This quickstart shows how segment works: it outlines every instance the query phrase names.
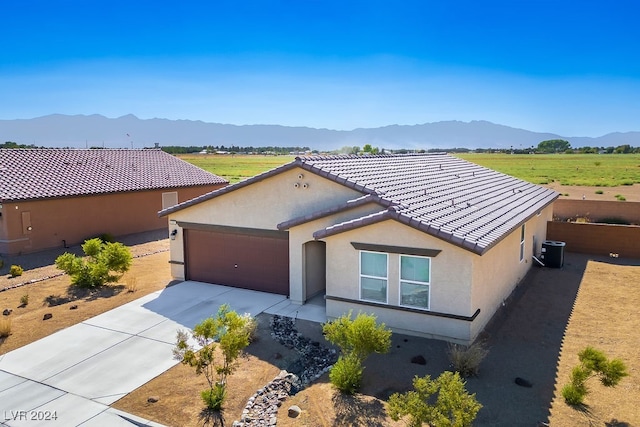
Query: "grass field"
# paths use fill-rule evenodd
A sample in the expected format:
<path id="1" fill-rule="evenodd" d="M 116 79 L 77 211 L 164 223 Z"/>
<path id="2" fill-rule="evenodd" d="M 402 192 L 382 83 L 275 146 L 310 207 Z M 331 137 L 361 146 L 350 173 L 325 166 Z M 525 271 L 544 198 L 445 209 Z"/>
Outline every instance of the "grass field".
<path id="1" fill-rule="evenodd" d="M 525 154 L 521 155 L 499 154 L 478 154 L 468 153 L 455 155 L 461 158 L 515 177 L 537 184 L 549 184 L 555 180 L 563 185 L 612 187 L 640 183 L 640 155 L 636 154 L 615 155 L 611 154 L 600 155 L 592 154 L 565 154 L 533 155 Z"/>
<path id="2" fill-rule="evenodd" d="M 640 183 L 640 154 L 613 155 L 577 154 L 525 155 L 493 154 L 469 154 L 455 154 L 464 159 L 495 170 L 538 184 L 549 184 L 555 181 L 564 185 L 610 187 Z M 193 154 L 178 156 L 186 161 L 224 178 L 233 183 L 287 163 L 293 160 L 295 156 L 229 155 L 203 155 Z"/>
<path id="3" fill-rule="evenodd" d="M 235 183 L 258 174 L 282 165 L 293 160 L 294 156 L 253 155 L 212 155 L 189 154 L 177 156 L 180 158 L 203 169 L 226 179 L 231 183 Z"/>

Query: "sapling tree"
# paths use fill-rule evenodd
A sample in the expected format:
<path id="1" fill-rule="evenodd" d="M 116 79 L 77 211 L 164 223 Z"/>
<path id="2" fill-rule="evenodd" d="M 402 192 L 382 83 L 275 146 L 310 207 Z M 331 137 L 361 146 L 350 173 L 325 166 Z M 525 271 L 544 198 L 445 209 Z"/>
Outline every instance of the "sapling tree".
<path id="1" fill-rule="evenodd" d="M 209 388 L 201 392 L 202 399 L 209 409 L 220 410 L 226 396 L 227 377 L 233 373 L 237 366 L 236 362 L 243 350 L 249 343 L 255 328 L 255 320 L 249 315 L 239 315 L 224 303 L 219 309 L 215 317 L 210 317 L 195 326 L 191 334 L 202 349 L 198 350 L 188 343 L 189 334 L 181 329 L 177 334 L 177 342 L 173 352 L 176 359 L 189 366 L 194 367 L 197 375 L 203 375 L 207 381 Z M 220 347 L 221 361 L 216 361 L 216 347 Z"/>
<path id="2" fill-rule="evenodd" d="M 359 389 L 362 377 L 364 360 L 372 353 L 387 353 L 391 345 L 391 331 L 387 329 L 384 323 L 378 324 L 374 315 L 359 313 L 353 320 L 351 312 L 323 325 L 323 332 L 327 340 L 340 348 L 341 355 L 330 371 L 330 380 L 334 386 L 344 393 L 353 394 Z"/>
<path id="3" fill-rule="evenodd" d="M 406 416 L 409 427 L 420 427 L 425 423 L 434 427 L 465 427 L 471 425 L 482 405 L 475 398 L 475 394 L 469 394 L 465 388 L 465 383 L 457 372 L 444 371 L 438 378 L 433 381 L 429 375 L 421 378 L 416 376 L 413 381 L 414 390 L 403 393 L 394 393 L 388 400 L 389 415 L 395 422 Z"/>
<path id="4" fill-rule="evenodd" d="M 56 258 L 55 263 L 57 267 L 71 276 L 72 283 L 78 286 L 88 288 L 94 288 L 108 283 L 115 282 L 131 267 L 132 257 L 130 250 L 124 245 L 120 243 L 113 243 L 109 242 L 105 243 L 100 238 L 93 238 L 85 241 L 82 247 L 85 257 L 79 257 L 70 253 L 65 253 Z"/>
<path id="5" fill-rule="evenodd" d="M 608 359 L 603 352 L 592 347 L 587 347 L 578 354 L 580 365 L 575 366 L 572 371 L 570 383 L 565 385 L 562 390 L 562 394 L 566 402 L 571 405 L 579 405 L 583 403 L 588 391 L 586 384 L 587 380 L 596 376 L 605 387 L 614 387 L 625 377 L 629 375 L 626 367 L 622 360 L 618 359 Z"/>

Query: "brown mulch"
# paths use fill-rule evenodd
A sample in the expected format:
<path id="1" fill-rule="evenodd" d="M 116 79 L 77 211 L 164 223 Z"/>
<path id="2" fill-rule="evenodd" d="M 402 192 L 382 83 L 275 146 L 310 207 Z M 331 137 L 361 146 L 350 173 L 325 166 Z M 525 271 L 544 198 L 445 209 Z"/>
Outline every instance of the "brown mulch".
<path id="1" fill-rule="evenodd" d="M 606 187 L 567 186 L 554 182 L 543 186 L 553 189 L 561 194 L 560 198 L 569 199 L 583 199 L 587 200 L 610 201 L 617 201 L 616 195 L 621 195 L 625 197 L 626 201 L 631 202 L 640 202 L 640 185 L 636 184 L 628 186 Z M 601 194 L 596 194 L 597 191 L 603 193 Z"/>

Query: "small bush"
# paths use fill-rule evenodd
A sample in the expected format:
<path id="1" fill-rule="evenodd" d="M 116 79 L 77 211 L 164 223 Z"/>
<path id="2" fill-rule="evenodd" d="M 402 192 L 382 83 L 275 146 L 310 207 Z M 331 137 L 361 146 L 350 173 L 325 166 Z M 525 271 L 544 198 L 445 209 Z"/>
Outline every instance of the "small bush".
<path id="1" fill-rule="evenodd" d="M 601 195 L 603 194 L 603 190 L 599 190 L 595 191 L 595 194 Z"/>
<path id="2" fill-rule="evenodd" d="M 569 383 L 564 386 L 561 391 L 562 395 L 565 400 L 565 402 L 571 405 L 579 405 L 583 403 L 586 393 L 581 389 L 573 384 Z"/>
<path id="3" fill-rule="evenodd" d="M 487 355 L 489 351 L 483 342 L 478 341 L 469 346 L 465 346 L 454 344 L 450 344 L 448 350 L 448 356 L 454 370 L 464 377 L 477 376 L 479 371 L 479 366 L 482 361 Z"/>
<path id="4" fill-rule="evenodd" d="M 600 161 L 596 161 L 595 163 L 594 161 L 595 166 L 600 166 L 601 164 L 601 162 Z"/>
<path id="5" fill-rule="evenodd" d="M 12 265 L 10 268 L 10 273 L 11 277 L 17 277 L 22 275 L 24 271 L 22 267 L 18 265 Z"/>
<path id="6" fill-rule="evenodd" d="M 618 194 L 614 196 L 617 200 L 622 201 L 626 201 L 626 198 L 622 195 Z"/>
<path id="7" fill-rule="evenodd" d="M 6 318 L 4 319 L 0 319 L 0 338 L 4 338 L 8 337 L 11 333 L 11 319 Z"/>
<path id="8" fill-rule="evenodd" d="M 330 381 L 333 385 L 335 387 L 343 393 L 348 395 L 352 395 L 360 388 L 363 372 L 363 367 L 358 357 L 353 354 L 342 356 L 341 355 L 330 371 Z"/>
<path id="9" fill-rule="evenodd" d="M 126 288 L 129 293 L 132 293 L 137 291 L 137 278 L 134 276 L 128 276 L 126 280 Z"/>
<path id="10" fill-rule="evenodd" d="M 104 233 L 98 236 L 98 238 L 104 243 L 114 243 L 116 242 L 115 238 L 112 234 L 108 233 Z"/>
<path id="11" fill-rule="evenodd" d="M 245 313 L 241 316 L 243 323 L 244 321 L 243 331 L 248 337 L 250 343 L 256 340 L 258 336 L 257 331 L 257 323 L 254 317 L 252 317 L 250 313 Z"/>
<path id="12" fill-rule="evenodd" d="M 26 307 L 28 305 L 29 301 L 29 293 L 22 295 L 20 299 L 20 304 L 22 307 Z"/>
<path id="13" fill-rule="evenodd" d="M 223 385 L 218 383 L 211 389 L 206 389 L 201 392 L 201 397 L 203 401 L 208 408 L 212 410 L 217 411 L 221 410 L 223 404 L 226 397 L 226 387 Z"/>

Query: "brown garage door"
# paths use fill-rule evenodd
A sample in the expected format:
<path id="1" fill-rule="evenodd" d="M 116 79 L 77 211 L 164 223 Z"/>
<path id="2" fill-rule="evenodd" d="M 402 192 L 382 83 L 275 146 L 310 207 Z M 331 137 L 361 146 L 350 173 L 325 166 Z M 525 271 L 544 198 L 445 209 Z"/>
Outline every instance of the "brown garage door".
<path id="1" fill-rule="evenodd" d="M 253 230 L 226 232 L 195 229 L 185 229 L 185 264 L 187 279 L 192 280 L 288 295 L 289 291 L 289 263 L 288 232 L 278 232 Z"/>

